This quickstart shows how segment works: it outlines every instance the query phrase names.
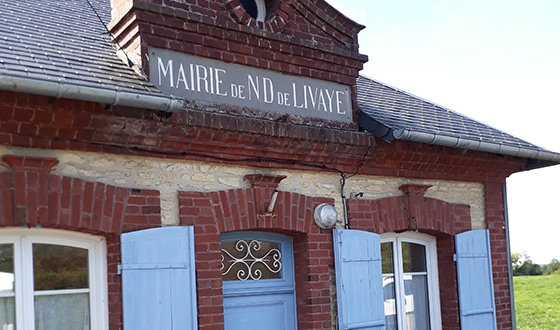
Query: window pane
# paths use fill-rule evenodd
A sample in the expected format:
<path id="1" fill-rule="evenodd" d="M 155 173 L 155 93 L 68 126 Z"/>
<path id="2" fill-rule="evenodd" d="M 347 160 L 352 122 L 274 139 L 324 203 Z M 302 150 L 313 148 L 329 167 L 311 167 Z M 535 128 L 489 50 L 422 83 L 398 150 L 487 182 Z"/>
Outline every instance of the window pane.
<path id="1" fill-rule="evenodd" d="M 0 326 L 3 329 L 15 329 L 15 309 L 14 286 L 14 269 L 13 244 L 1 244 L 0 247 Z"/>
<path id="2" fill-rule="evenodd" d="M 89 293 L 77 293 L 75 294 L 47 295 L 35 296 L 35 329 L 55 330 L 88 330 L 90 327 L 89 302 Z"/>
<path id="3" fill-rule="evenodd" d="M 385 243 L 381 243 L 381 247 L 382 267 L 382 273 L 385 274 L 390 274 L 394 273 L 393 260 L 393 243 L 391 242 L 387 242 Z"/>
<path id="4" fill-rule="evenodd" d="M 74 247 L 45 244 L 33 244 L 34 291 L 51 290 L 77 289 L 89 287 L 88 280 L 88 250 Z"/>
<path id="5" fill-rule="evenodd" d="M 429 315 L 429 307 L 427 287 L 427 275 L 405 275 L 404 278 L 405 300 L 405 307 L 407 330 L 430 330 Z"/>
<path id="6" fill-rule="evenodd" d="M 426 255 L 425 246 L 413 243 L 403 242 L 401 247 L 402 249 L 403 271 L 406 273 L 409 272 L 426 272 L 427 269 L 426 264 Z"/>
<path id="7" fill-rule="evenodd" d="M 258 9 L 257 4 L 255 0 L 242 0 L 240 1 L 241 5 L 245 10 L 252 18 L 256 19 L 258 15 Z"/>
<path id="8" fill-rule="evenodd" d="M 397 318 L 397 310 L 395 297 L 396 297 L 395 291 L 395 287 L 394 276 L 383 276 L 383 286 L 384 306 L 386 326 L 386 330 L 398 329 Z"/>
<path id="9" fill-rule="evenodd" d="M 9 330 L 15 329 L 15 301 L 14 297 L 0 297 L 0 325 L 1 329 L 11 329 Z"/>
<path id="10" fill-rule="evenodd" d="M 273 279 L 282 277 L 281 271 L 282 265 L 280 247 L 280 243 L 252 240 L 238 240 L 240 241 L 222 242 L 221 246 L 222 258 L 222 270 L 223 280 L 250 280 Z"/>

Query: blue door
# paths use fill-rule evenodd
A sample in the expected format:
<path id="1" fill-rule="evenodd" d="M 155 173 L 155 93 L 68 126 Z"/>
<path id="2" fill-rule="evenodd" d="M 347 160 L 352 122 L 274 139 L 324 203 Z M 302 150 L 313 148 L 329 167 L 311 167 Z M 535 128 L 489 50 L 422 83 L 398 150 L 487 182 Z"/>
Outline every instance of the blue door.
<path id="1" fill-rule="evenodd" d="M 253 232 L 240 232 L 238 233 L 229 233 L 222 235 L 222 265 L 225 329 L 230 330 L 240 329 L 247 330 L 297 330 L 292 238 L 286 236 L 271 233 Z"/>

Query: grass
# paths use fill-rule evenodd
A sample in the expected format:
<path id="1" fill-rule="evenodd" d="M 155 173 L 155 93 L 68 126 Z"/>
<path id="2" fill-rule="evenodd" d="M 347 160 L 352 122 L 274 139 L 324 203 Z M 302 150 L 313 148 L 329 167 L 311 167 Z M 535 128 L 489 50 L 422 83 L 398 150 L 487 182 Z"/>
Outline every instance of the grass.
<path id="1" fill-rule="evenodd" d="M 549 275 L 547 276 L 517 276 L 513 278 L 514 285 L 515 303 L 517 322 L 517 329 L 522 330 L 555 330 L 560 329 L 560 275 Z"/>

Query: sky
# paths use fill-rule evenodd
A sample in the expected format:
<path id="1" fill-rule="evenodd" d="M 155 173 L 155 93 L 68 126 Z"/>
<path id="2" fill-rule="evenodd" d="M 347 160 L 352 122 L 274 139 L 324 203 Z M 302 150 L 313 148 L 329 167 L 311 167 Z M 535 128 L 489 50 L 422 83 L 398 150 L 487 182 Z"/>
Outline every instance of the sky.
<path id="1" fill-rule="evenodd" d="M 370 56 L 361 74 L 375 79 L 440 105 L 552 151 L 560 152 L 560 61 L 560 1 L 554 0 L 491 0 L 326 0 L 349 18 L 367 27 L 359 33 L 360 53 Z M 514 174 L 507 179 L 507 188 L 512 252 L 526 252 L 534 263 L 547 264 L 554 258 L 560 259 L 560 187 L 560 165 Z"/>

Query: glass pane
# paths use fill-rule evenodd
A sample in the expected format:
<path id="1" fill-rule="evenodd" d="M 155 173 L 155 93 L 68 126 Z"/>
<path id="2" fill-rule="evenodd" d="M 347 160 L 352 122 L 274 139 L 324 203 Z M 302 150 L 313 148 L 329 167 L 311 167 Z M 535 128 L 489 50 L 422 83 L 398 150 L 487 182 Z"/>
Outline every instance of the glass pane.
<path id="1" fill-rule="evenodd" d="M 3 329 L 7 329 L 11 330 L 15 329 L 15 317 L 14 278 L 14 269 L 13 244 L 1 244 L 0 247 L 0 327 Z"/>
<path id="2" fill-rule="evenodd" d="M 7 329 L 11 330 L 15 329 L 15 301 L 14 297 L 0 297 L 0 329 Z"/>
<path id="3" fill-rule="evenodd" d="M 390 274 L 394 273 L 393 260 L 393 243 L 391 242 L 387 242 L 385 243 L 381 243 L 381 247 L 382 269 L 382 273 L 385 274 Z"/>
<path id="4" fill-rule="evenodd" d="M 240 241 L 222 242 L 221 246 L 222 258 L 222 270 L 223 280 L 250 280 L 273 279 L 282 277 L 281 271 L 282 265 L 280 247 L 280 243 L 258 241 L 256 240 L 238 240 Z"/>
<path id="5" fill-rule="evenodd" d="M 384 306 L 386 326 L 386 330 L 398 329 L 397 320 L 397 310 L 395 296 L 396 298 L 395 289 L 394 276 L 383 276 L 383 286 Z"/>
<path id="6" fill-rule="evenodd" d="M 429 307 L 427 285 L 427 275 L 405 275 L 404 278 L 405 300 L 406 328 L 410 330 L 430 330 L 429 311 Z"/>
<path id="7" fill-rule="evenodd" d="M 426 264 L 426 255 L 425 246 L 418 244 L 406 242 L 403 242 L 401 247 L 402 247 L 403 270 L 405 273 L 414 272 L 426 272 L 427 269 Z"/>
<path id="8" fill-rule="evenodd" d="M 74 247 L 45 244 L 33 244 L 34 287 L 35 291 L 73 289 L 88 288 L 88 250 Z"/>
<path id="9" fill-rule="evenodd" d="M 35 296 L 35 329 L 56 330 L 88 330 L 90 327 L 89 302 L 89 293 L 78 293 L 76 294 L 48 295 Z"/>

